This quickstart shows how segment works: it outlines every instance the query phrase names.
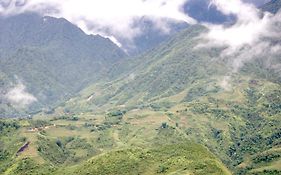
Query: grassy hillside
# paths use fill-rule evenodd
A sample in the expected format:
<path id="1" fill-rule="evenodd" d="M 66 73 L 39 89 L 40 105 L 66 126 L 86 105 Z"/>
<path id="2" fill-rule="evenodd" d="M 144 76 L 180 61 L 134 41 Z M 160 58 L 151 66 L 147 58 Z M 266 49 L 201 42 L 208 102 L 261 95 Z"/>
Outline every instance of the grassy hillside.
<path id="1" fill-rule="evenodd" d="M 152 149 L 134 149 L 120 150 L 104 154 L 90 160 L 80 166 L 74 168 L 74 172 L 64 172 L 64 174 L 113 174 L 131 174 L 129 175 L 138 174 L 199 174 L 197 175 L 204 174 L 230 174 L 220 162 L 212 155 L 205 149 L 199 145 L 192 143 L 186 142 L 188 143 L 182 144 L 156 147 Z"/>
<path id="2" fill-rule="evenodd" d="M 223 164 L 215 156 L 202 146 L 186 140 L 185 136 L 176 128 L 171 124 L 162 121 L 168 121 L 160 115 L 158 117 L 148 115 L 147 117 L 134 117 L 133 113 L 118 119 L 110 115 L 106 117 L 98 115 L 92 116 L 83 115 L 72 118 L 62 117 L 42 120 L 32 119 L 34 120 L 9 121 L 1 122 L 6 127 L 5 131 L 15 125 L 15 129 L 9 130 L 9 136 L 14 137 L 13 141 L 3 142 L 1 149 L 1 174 L 98 174 L 204 174 L 231 174 Z M 29 143 L 28 147 L 21 152 L 17 151 L 26 143 Z M 7 136 L 6 132 L 1 132 L 1 141 Z M 37 131 L 29 131 L 33 127 L 43 128 Z M 152 125 L 148 124 L 150 120 L 155 120 Z M 13 148 L 9 143 L 13 142 Z"/>

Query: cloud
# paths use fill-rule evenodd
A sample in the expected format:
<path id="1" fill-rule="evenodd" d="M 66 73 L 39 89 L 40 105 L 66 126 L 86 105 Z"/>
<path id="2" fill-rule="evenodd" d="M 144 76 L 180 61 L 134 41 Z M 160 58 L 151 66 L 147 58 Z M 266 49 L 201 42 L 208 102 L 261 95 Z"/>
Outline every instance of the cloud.
<path id="1" fill-rule="evenodd" d="M 196 21 L 184 13 L 182 9 L 187 0 L 117 0 L 119 1 L 113 0 L 59 0 L 0 0 L 4 5 L 0 6 L 0 14 L 5 15 L 11 15 L 31 11 L 40 13 L 43 15 L 47 15 L 55 17 L 63 17 L 78 26 L 88 34 L 100 34 L 108 37 L 117 42 L 116 40 L 117 36 L 128 40 L 132 40 L 135 37 L 141 34 L 140 28 L 135 25 L 135 21 L 143 17 L 147 17 L 159 22 L 156 26 L 163 29 L 163 31 L 167 31 L 165 23 L 161 24 L 161 19 L 166 19 L 166 18 L 180 21 L 184 21 L 188 23 L 195 23 Z"/>
<path id="2" fill-rule="evenodd" d="M 210 30 L 205 37 L 209 39 L 212 43 L 210 44 L 217 45 L 225 45 L 229 46 L 234 49 L 241 47 L 246 44 L 252 44 L 258 41 L 263 34 L 266 34 L 268 25 L 270 21 L 270 14 L 265 14 L 262 18 L 259 11 L 251 4 L 246 4 L 239 0 L 213 0 L 210 5 L 215 5 L 219 10 L 225 14 L 230 15 L 228 14 L 236 15 L 237 19 L 236 23 L 230 26 L 219 25 L 205 24 Z"/>
<path id="3" fill-rule="evenodd" d="M 227 26 L 223 25 L 203 24 L 210 30 L 201 36 L 204 41 L 197 47 L 217 47 L 222 48 L 221 58 L 230 58 L 232 67 L 234 73 L 238 71 L 245 63 L 253 59 L 264 56 L 266 58 L 271 56 L 269 55 L 280 54 L 280 42 L 272 42 L 272 38 L 281 38 L 281 31 L 280 27 L 281 19 L 281 12 L 275 15 L 271 14 L 267 12 L 262 12 L 257 9 L 253 4 L 245 3 L 240 0 L 212 0 L 211 5 L 216 6 L 218 10 L 228 15 L 231 14 L 237 16 L 237 21 L 233 24 Z"/>
<path id="4" fill-rule="evenodd" d="M 238 72 L 246 63 L 256 59 L 260 59 L 264 62 L 266 67 L 276 72 L 280 72 L 281 65 L 276 63 L 275 59 L 281 56 L 281 11 L 275 15 L 266 12 L 262 12 L 254 6 L 254 5 L 241 0 L 212 0 L 210 3 L 211 6 L 215 6 L 218 10 L 227 15 L 235 15 L 237 20 L 232 24 L 223 24 L 215 25 L 206 23 L 202 24 L 210 30 L 200 36 L 202 42 L 199 43 L 196 48 L 200 48 L 204 47 L 211 48 L 220 48 L 221 51 L 219 59 L 228 60 L 228 65 L 231 71 L 221 79 L 219 83 L 221 87 L 227 91 L 231 89 L 231 79 L 232 75 Z"/>
<path id="5" fill-rule="evenodd" d="M 10 102 L 14 107 L 19 108 L 23 108 L 27 107 L 33 103 L 37 101 L 36 97 L 35 97 L 31 94 L 26 91 L 26 89 L 25 85 L 20 82 L 19 84 L 18 84 L 14 87 L 8 90 L 8 91 L 4 96 L 8 102 Z"/>

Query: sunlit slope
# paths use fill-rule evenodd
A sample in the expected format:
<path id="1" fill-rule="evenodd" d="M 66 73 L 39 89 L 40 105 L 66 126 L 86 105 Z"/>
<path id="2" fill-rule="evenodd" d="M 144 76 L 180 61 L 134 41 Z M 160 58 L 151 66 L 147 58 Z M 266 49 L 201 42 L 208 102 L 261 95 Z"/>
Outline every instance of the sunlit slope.
<path id="1" fill-rule="evenodd" d="M 0 137 L 3 141 L 0 154 L 1 174 L 89 174 L 157 174 L 161 173 L 166 174 L 231 174 L 228 170 L 215 155 L 211 153 L 204 147 L 191 141 L 187 141 L 185 137 L 178 128 L 174 127 L 172 123 L 169 125 L 163 122 L 168 118 L 158 114 L 158 117 L 154 117 L 156 113 L 152 116 L 133 118 L 134 113 L 121 117 L 113 116 L 105 118 L 101 116 L 84 117 L 80 116 L 76 119 L 68 118 L 54 118 L 50 120 L 41 121 L 37 120 L 7 121 L 1 123 L 1 133 Z M 40 127 L 48 126 L 42 131 L 28 131 L 29 127 Z M 28 147 L 18 154 L 17 152 L 25 143 L 29 143 Z M 150 125 L 146 124 L 150 119 L 156 121 Z M 9 136 L 14 138 L 8 141 Z"/>
<path id="2" fill-rule="evenodd" d="M 122 175 L 129 174 L 127 175 L 141 174 L 145 175 L 164 174 L 184 174 L 203 175 L 208 174 L 219 175 L 230 175 L 231 173 L 211 154 L 207 150 L 201 146 L 190 142 L 186 142 L 188 143 L 166 146 L 157 146 L 152 149 L 134 149 L 120 150 L 112 152 L 107 153 L 96 157 L 86 162 L 81 165 L 75 167 L 72 172 L 67 172 L 64 174 L 98 174 L 102 175 L 104 174 L 113 175 L 118 174 Z"/>

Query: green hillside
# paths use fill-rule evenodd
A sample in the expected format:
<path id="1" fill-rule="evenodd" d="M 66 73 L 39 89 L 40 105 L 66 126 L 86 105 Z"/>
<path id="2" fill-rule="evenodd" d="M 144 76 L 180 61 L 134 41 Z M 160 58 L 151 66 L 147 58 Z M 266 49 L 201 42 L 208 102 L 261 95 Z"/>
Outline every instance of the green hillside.
<path id="1" fill-rule="evenodd" d="M 196 174 L 231 174 L 218 158 L 217 158 L 201 145 L 186 140 L 179 130 L 162 122 L 163 118 L 155 119 L 157 122 L 153 125 L 147 125 L 142 122 L 148 122 L 149 118 L 139 118 L 139 123 L 133 123 L 133 114 L 129 114 L 122 119 L 115 120 L 114 117 L 105 118 L 101 116 L 79 117 L 75 120 L 70 118 L 53 118 L 50 120 L 25 120 L 17 121 L 7 120 L 1 122 L 1 157 L 0 161 L 1 167 L 0 172 L 4 174 L 88 174 Z M 40 131 L 28 131 L 32 127 L 42 127 L 44 126 L 50 126 Z M 29 143 L 28 147 L 21 152 L 18 151 L 25 143 Z M 11 136 L 14 140 L 7 140 Z M 118 124 L 114 123 L 119 120 Z"/>
<path id="2" fill-rule="evenodd" d="M 199 145 L 191 143 L 186 143 L 184 144 L 172 145 L 168 146 L 156 147 L 152 149 L 134 149 L 122 150 L 111 152 L 105 154 L 92 159 L 88 161 L 80 166 L 76 167 L 73 172 L 67 172 L 64 174 L 113 174 L 111 175 L 120 174 L 131 174 L 129 175 L 138 174 L 196 174 L 200 175 L 209 174 L 219 174 L 224 175 L 230 174 L 220 162 L 212 155 L 205 149 Z"/>
<path id="3" fill-rule="evenodd" d="M 17 116 L 16 111 L 24 111 L 17 109 L 14 105 L 2 98 L 9 90 L 21 82 L 27 87 L 27 91 L 37 98 L 37 103 L 34 103 L 29 110 L 25 109 L 28 112 L 35 112 L 43 108 L 53 107 L 64 100 L 70 97 L 75 93 L 89 84 L 94 82 L 115 63 L 126 55 L 123 51 L 109 40 L 98 35 L 87 35 L 80 29 L 66 20 L 61 18 L 44 17 L 34 14 L 22 14 L 17 16 L 5 17 L 0 17 L 0 65 L 1 73 L 0 77 L 2 82 L 0 86 L 1 90 L 1 99 L 2 103 L 0 105 L 1 117 Z"/>
<path id="4" fill-rule="evenodd" d="M 111 70 L 110 74 L 113 78 L 117 75 L 121 75 L 109 82 L 96 84 L 87 89 L 82 92 L 82 97 L 86 96 L 87 97 L 93 95 L 91 100 L 86 103 L 86 105 L 90 104 L 92 106 L 85 106 L 85 108 L 90 109 L 95 107 L 108 106 L 108 107 L 121 105 L 132 106 L 143 105 L 147 102 L 155 101 L 161 98 L 167 97 L 178 94 L 187 88 L 189 88 L 196 84 L 196 82 L 201 82 L 209 78 L 209 75 L 217 74 L 215 78 L 207 81 L 218 81 L 215 79 L 220 76 L 224 76 L 227 70 L 223 64 L 223 62 L 215 61 L 211 58 L 219 55 L 219 52 L 215 50 L 201 50 L 203 49 L 193 50 L 199 40 L 195 38 L 205 29 L 199 25 L 188 29 L 182 32 L 166 43 L 147 54 L 137 59 L 125 61 Z M 78 108 L 79 104 L 71 107 L 73 109 Z M 87 102 L 87 98 L 81 100 Z"/>

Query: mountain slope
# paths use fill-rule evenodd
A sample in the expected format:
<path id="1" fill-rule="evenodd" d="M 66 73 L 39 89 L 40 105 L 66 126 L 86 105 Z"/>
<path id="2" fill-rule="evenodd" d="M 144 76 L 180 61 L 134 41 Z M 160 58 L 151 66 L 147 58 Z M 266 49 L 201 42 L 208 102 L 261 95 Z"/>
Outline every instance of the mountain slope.
<path id="1" fill-rule="evenodd" d="M 260 157 L 259 153 L 268 151 L 273 148 L 278 149 L 281 143 L 280 130 L 281 122 L 280 97 L 281 80 L 280 69 L 273 66 L 281 63 L 280 56 L 266 58 L 258 56 L 246 63 L 238 73 L 232 73 L 232 58 L 220 58 L 220 49 L 196 48 L 201 41 L 197 36 L 207 30 L 201 26 L 192 26 L 171 39 L 157 48 L 135 60 L 128 60 L 118 65 L 109 72 L 111 78 L 107 81 L 101 81 L 83 90 L 77 97 L 70 100 L 65 104 L 57 109 L 58 114 L 80 114 L 91 115 L 91 113 L 99 113 L 103 114 L 106 110 L 108 114 L 129 113 L 133 112 L 145 117 L 152 117 L 157 114 L 167 116 L 169 122 L 180 127 L 181 132 L 185 133 L 188 138 L 206 146 L 237 174 L 251 174 L 252 170 L 256 170 L 260 173 L 265 169 L 264 165 L 255 161 L 256 157 Z M 275 164 L 281 159 L 277 156 L 267 161 L 268 165 Z M 281 173 L 278 165 L 267 171 Z M 146 114 L 147 109 L 156 113 Z"/>
<path id="2" fill-rule="evenodd" d="M 199 40 L 195 38 L 205 29 L 199 25 L 188 29 L 182 32 L 175 37 L 156 49 L 138 59 L 126 61 L 111 70 L 110 75 L 115 80 L 96 87 L 98 92 L 100 88 L 103 91 L 93 94 L 93 99 L 92 101 L 94 105 L 101 106 L 107 103 L 118 105 L 124 105 L 128 104 L 134 106 L 150 101 L 174 95 L 189 87 L 197 81 L 198 82 L 208 79 L 208 75 L 216 73 L 220 76 L 224 76 L 227 70 L 223 64 L 223 62 L 213 61 L 212 57 L 218 56 L 219 52 L 215 50 L 205 49 L 207 50 L 195 49 L 194 48 Z M 129 103 L 131 99 L 133 103 Z M 87 103 L 90 104 L 91 100 Z M 198 67 L 195 70 L 194 67 Z M 134 100 L 136 98 L 139 100 Z"/>
<path id="3" fill-rule="evenodd" d="M 121 60 L 119 59 L 125 56 L 124 52 L 109 40 L 99 36 L 87 35 L 78 28 L 64 19 L 58 19 L 50 17 L 41 17 L 35 14 L 23 14 L 18 16 L 6 17 L 0 17 L 0 49 L 1 53 L 0 58 L 0 66 L 2 74 L 7 78 L 1 88 L 7 92 L 11 88 L 20 82 L 26 86 L 28 91 L 32 93 L 37 99 L 37 103 L 33 107 L 36 109 L 52 104 L 53 105 L 71 95 L 87 85 L 88 83 L 96 81 L 99 77 L 105 71 L 113 64 Z M 0 114 L 3 115 L 9 113 L 9 109 Z"/>

